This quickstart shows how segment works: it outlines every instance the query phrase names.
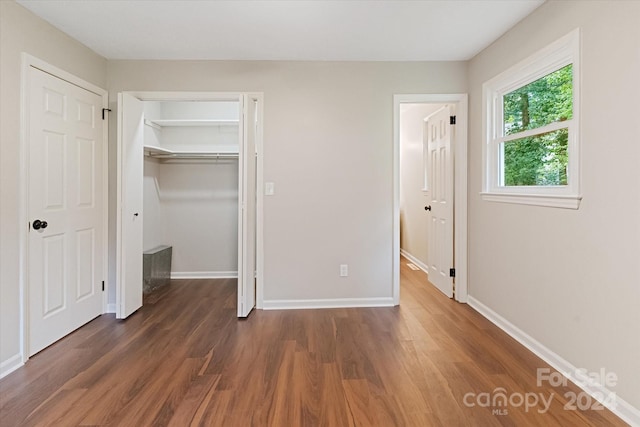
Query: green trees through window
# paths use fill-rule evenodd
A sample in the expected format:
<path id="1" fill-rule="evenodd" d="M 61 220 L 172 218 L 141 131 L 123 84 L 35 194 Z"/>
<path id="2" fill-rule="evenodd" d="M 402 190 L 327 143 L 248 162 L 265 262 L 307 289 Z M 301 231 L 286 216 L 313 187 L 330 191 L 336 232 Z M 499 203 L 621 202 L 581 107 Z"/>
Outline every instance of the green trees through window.
<path id="1" fill-rule="evenodd" d="M 511 138 L 501 144 L 501 150 L 503 162 L 503 186 L 556 186 L 567 185 L 568 152 L 568 126 L 553 130 L 543 129 L 538 133 L 520 138 Z M 541 128 L 551 124 L 573 119 L 573 74 L 572 65 L 568 65 L 560 69 L 511 92 L 503 96 L 503 131 L 505 136 Z"/>

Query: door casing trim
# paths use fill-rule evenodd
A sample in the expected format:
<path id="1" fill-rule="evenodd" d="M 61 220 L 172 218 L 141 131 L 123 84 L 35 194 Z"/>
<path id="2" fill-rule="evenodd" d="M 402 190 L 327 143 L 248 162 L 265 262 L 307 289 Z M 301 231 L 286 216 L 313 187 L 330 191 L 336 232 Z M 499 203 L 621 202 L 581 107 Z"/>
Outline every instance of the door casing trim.
<path id="1" fill-rule="evenodd" d="M 392 290 L 394 305 L 399 305 L 400 301 L 400 105 L 408 103 L 439 104 L 455 104 L 456 130 L 452 149 L 454 161 L 454 262 L 456 271 L 455 284 L 455 300 L 466 304 L 468 295 L 468 273 L 467 264 L 468 260 L 467 233 L 467 199 L 468 135 L 468 94 L 397 94 L 393 96 L 394 115 L 393 113 L 393 213 L 392 273 L 393 277 Z"/>

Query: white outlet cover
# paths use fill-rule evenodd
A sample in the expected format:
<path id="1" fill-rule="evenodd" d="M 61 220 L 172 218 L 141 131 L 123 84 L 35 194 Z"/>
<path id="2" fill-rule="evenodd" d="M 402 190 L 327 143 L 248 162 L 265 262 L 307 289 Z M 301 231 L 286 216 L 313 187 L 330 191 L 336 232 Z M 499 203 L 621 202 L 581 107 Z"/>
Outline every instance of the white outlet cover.
<path id="1" fill-rule="evenodd" d="M 348 275 L 348 265 L 346 264 L 341 264 L 340 267 L 340 276 L 343 277 L 347 277 Z"/>

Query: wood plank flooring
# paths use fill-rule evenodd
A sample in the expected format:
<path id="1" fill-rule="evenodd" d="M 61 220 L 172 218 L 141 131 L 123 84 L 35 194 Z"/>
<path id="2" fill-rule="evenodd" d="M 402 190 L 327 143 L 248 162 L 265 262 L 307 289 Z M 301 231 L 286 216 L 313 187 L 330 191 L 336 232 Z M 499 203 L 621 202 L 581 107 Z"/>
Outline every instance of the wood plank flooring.
<path id="1" fill-rule="evenodd" d="M 104 315 L 33 357 L 25 366 L 0 381 L 0 427 L 22 426 L 278 426 L 613 426 L 626 425 L 607 410 L 564 410 L 566 392 L 580 393 L 575 386 L 556 388 L 536 385 L 536 369 L 547 365 L 466 305 L 448 299 L 427 282 L 424 272 L 410 270 L 402 259 L 401 306 L 392 308 L 264 311 L 254 311 L 246 321 L 235 318 L 236 293 L 234 280 L 198 281 L 173 281 L 170 286 L 147 297 L 143 308 L 126 321 L 118 321 L 111 315 Z M 528 393 L 552 399 L 548 412 L 541 403 L 526 410 L 517 397 Z M 494 397 L 500 390 L 513 400 L 506 406 L 481 406 L 480 392 Z"/>

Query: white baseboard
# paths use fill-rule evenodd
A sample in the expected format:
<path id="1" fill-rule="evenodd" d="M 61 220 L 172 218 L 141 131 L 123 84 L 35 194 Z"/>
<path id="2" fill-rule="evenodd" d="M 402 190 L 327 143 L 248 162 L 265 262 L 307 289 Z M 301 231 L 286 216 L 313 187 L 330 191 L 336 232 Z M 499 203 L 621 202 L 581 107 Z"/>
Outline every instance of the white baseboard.
<path id="1" fill-rule="evenodd" d="M 24 365 L 22 358 L 22 354 L 19 353 L 1 363 L 0 364 L 0 379 L 6 376 Z"/>
<path id="2" fill-rule="evenodd" d="M 409 260 L 423 271 L 428 274 L 428 266 L 414 256 L 404 250 L 404 249 L 400 249 L 400 254 Z"/>
<path id="3" fill-rule="evenodd" d="M 596 400 L 601 399 L 602 396 L 609 396 L 614 392 L 599 384 L 589 384 L 574 376 L 579 369 L 569 362 L 533 338 L 491 309 L 473 297 L 468 295 L 468 305 L 470 306 L 505 332 L 525 347 L 531 351 L 550 365 L 569 380 L 575 384 Z M 632 426 L 640 427 L 640 410 L 627 402 L 616 395 L 615 401 L 609 404 L 603 403 L 613 413 Z"/>
<path id="4" fill-rule="evenodd" d="M 107 308 L 106 313 L 116 313 L 116 304 L 114 303 L 109 303 L 111 304 L 107 304 Z"/>
<path id="5" fill-rule="evenodd" d="M 238 278 L 237 271 L 202 271 L 200 272 L 171 272 L 171 279 L 211 279 L 234 278 Z"/>
<path id="6" fill-rule="evenodd" d="M 292 309 L 311 309 L 334 308 L 378 307 L 394 307 L 394 302 L 392 297 L 387 298 L 355 298 L 333 299 L 294 300 L 264 300 L 262 307 L 265 310 Z"/>

